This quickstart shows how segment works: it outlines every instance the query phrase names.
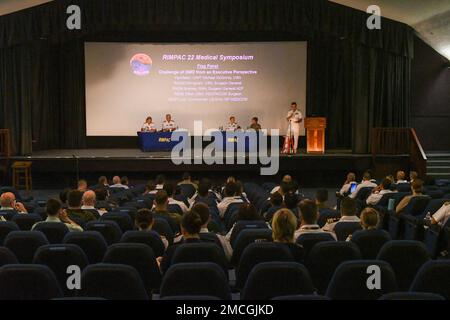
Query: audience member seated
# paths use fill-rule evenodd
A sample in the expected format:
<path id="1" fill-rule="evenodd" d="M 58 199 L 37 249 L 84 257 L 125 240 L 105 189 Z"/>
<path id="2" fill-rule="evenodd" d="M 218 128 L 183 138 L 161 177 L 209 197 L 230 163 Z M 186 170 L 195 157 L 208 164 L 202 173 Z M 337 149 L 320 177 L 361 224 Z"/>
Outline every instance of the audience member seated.
<path id="1" fill-rule="evenodd" d="M 165 182 L 165 176 L 161 174 L 157 175 L 157 176 L 155 180 L 156 184 L 156 185 L 155 189 L 158 190 L 162 190 L 164 186 Z"/>
<path id="2" fill-rule="evenodd" d="M 357 186 L 355 191 L 349 195 L 350 198 L 355 199 L 358 195 L 359 191 L 364 188 L 376 188 L 377 186 L 377 184 L 372 181 L 371 173 L 368 171 L 366 171 L 363 176 L 363 181 Z"/>
<path id="3" fill-rule="evenodd" d="M 353 199 L 347 197 L 342 199 L 341 206 L 341 218 L 336 222 L 331 223 L 327 223 L 322 229 L 323 231 L 330 232 L 334 232 L 334 229 L 338 223 L 349 223 L 360 222 L 360 220 L 357 216 L 356 213 L 357 209 L 356 205 L 356 201 Z"/>
<path id="4" fill-rule="evenodd" d="M 398 171 L 396 174 L 396 182 L 394 183 L 398 184 L 407 183 L 409 182 L 406 180 L 406 175 L 404 171 Z"/>
<path id="5" fill-rule="evenodd" d="M 366 203 L 369 205 L 373 205 L 373 206 L 377 205 L 385 193 L 386 194 L 390 193 L 395 192 L 391 190 L 391 181 L 387 178 L 386 177 L 378 187 L 374 189 L 370 196 L 367 198 Z"/>
<path id="6" fill-rule="evenodd" d="M 423 195 L 423 183 L 420 179 L 416 179 L 412 182 L 411 187 L 412 195 L 408 195 L 403 198 L 398 204 L 396 208 L 396 213 L 398 214 L 402 214 L 404 210 L 408 205 L 412 198 Z"/>
<path id="7" fill-rule="evenodd" d="M 68 193 L 73 189 L 67 188 L 66 188 L 59 193 L 59 198 L 61 203 L 63 207 L 63 208 L 67 208 L 67 199 Z"/>
<path id="8" fill-rule="evenodd" d="M 58 200 L 54 199 L 49 199 L 46 204 L 46 211 L 47 217 L 44 222 L 59 223 L 64 223 L 68 228 L 70 232 L 80 232 L 84 230 L 77 224 L 68 217 L 67 211 L 63 209 L 61 204 Z M 37 222 L 32 228 L 33 231 L 39 223 L 43 222 Z"/>
<path id="9" fill-rule="evenodd" d="M 154 220 L 154 216 L 150 209 L 143 208 L 145 209 L 141 209 L 136 213 L 135 220 L 135 224 L 136 228 L 140 231 L 153 231 Z M 167 248 L 169 244 L 167 239 L 164 236 L 160 235 L 160 237 L 164 244 L 165 248 Z"/>
<path id="10" fill-rule="evenodd" d="M 96 193 L 93 191 L 89 190 L 85 192 L 84 193 L 82 197 L 82 204 L 81 209 L 90 212 L 97 218 L 98 218 L 105 213 L 106 213 L 106 209 L 100 213 L 100 211 L 96 209 L 95 204 L 96 206 Z"/>
<path id="11" fill-rule="evenodd" d="M 157 216 L 155 217 L 160 217 L 166 220 L 169 224 L 173 232 L 176 233 L 178 230 L 178 224 L 181 220 L 181 216 L 175 213 L 170 213 L 168 210 L 168 197 L 167 192 L 163 190 L 159 190 L 156 194 L 154 201 L 154 206 L 152 212 Z"/>
<path id="12" fill-rule="evenodd" d="M 224 197 L 220 203 L 217 206 L 220 216 L 223 218 L 227 209 L 230 204 L 235 203 L 244 203 L 244 202 L 240 196 L 237 196 L 238 191 L 238 187 L 236 183 L 234 182 L 228 182 L 225 187 L 224 192 Z"/>
<path id="13" fill-rule="evenodd" d="M 95 190 L 96 200 L 97 200 L 95 205 L 100 215 L 102 215 L 108 211 L 112 211 L 110 210 L 117 205 L 113 202 L 109 200 L 108 192 L 107 188 L 103 187 L 104 188 L 99 188 Z"/>
<path id="14" fill-rule="evenodd" d="M 320 233 L 324 232 L 317 223 L 318 217 L 318 211 L 316 203 L 314 201 L 307 199 L 300 201 L 298 208 L 300 215 L 300 227 L 295 231 L 294 236 L 295 241 L 299 236 L 303 234 L 314 233 Z M 329 232 L 334 238 L 336 236 L 331 232 Z"/>
<path id="15" fill-rule="evenodd" d="M 410 180 L 411 185 L 414 181 L 415 181 L 419 179 L 419 176 L 417 172 L 415 171 L 410 171 L 410 176 L 409 174 Z"/>
<path id="16" fill-rule="evenodd" d="M 328 190 L 326 189 L 319 189 L 316 191 L 315 202 L 317 206 L 319 215 L 317 220 L 317 224 L 322 228 L 326 223 L 331 223 L 336 221 L 339 220 L 340 216 L 339 212 L 335 209 L 331 208 L 327 205 L 328 197 Z"/>
<path id="17" fill-rule="evenodd" d="M 191 185 L 196 189 L 198 188 L 197 184 L 193 182 L 191 176 L 189 172 L 184 172 L 182 176 L 182 180 L 177 184 L 180 185 Z"/>
<path id="18" fill-rule="evenodd" d="M 113 184 L 109 187 L 111 188 L 120 189 L 129 189 L 129 187 L 121 183 L 121 178 L 118 176 L 114 176 L 112 180 Z"/>
<path id="19" fill-rule="evenodd" d="M 352 185 L 357 184 L 356 180 L 356 176 L 353 172 L 349 173 L 348 172 L 346 180 L 341 188 L 339 192 L 339 194 L 343 196 L 347 196 L 350 192 L 351 188 Z"/>
<path id="20" fill-rule="evenodd" d="M 203 222 L 200 217 L 196 212 L 191 211 L 185 214 L 184 214 L 181 220 L 180 227 L 182 236 L 182 240 L 177 243 L 172 245 L 168 247 L 163 257 L 158 257 L 157 260 L 160 266 L 160 269 L 163 274 L 169 269 L 173 255 L 178 247 L 182 244 L 187 243 L 197 243 L 202 242 L 199 234 L 201 230 Z M 164 192 L 160 191 L 158 192 Z"/>
<path id="21" fill-rule="evenodd" d="M 288 184 L 292 184 L 293 182 L 292 176 L 288 175 L 284 175 L 286 176 L 283 176 L 282 180 L 279 186 L 274 187 L 270 192 L 270 194 L 272 194 L 280 191 L 281 187 L 283 183 Z M 280 194 L 284 195 L 283 193 Z"/>
<path id="22" fill-rule="evenodd" d="M 83 180 L 79 180 L 78 183 L 77 190 L 82 191 L 80 192 L 84 192 L 88 190 L 88 186 L 87 181 L 82 179 Z"/>
<path id="23" fill-rule="evenodd" d="M 156 187 L 156 183 L 152 180 L 151 180 L 146 183 L 145 189 L 142 195 L 145 196 L 151 196 L 156 194 L 157 192 Z"/>
<path id="24" fill-rule="evenodd" d="M 186 205 L 183 201 L 179 201 L 174 199 L 174 195 L 175 191 L 173 185 L 170 183 L 165 183 L 163 189 L 167 193 L 168 197 L 168 205 L 178 205 L 182 211 L 183 214 L 187 212 L 188 211 L 188 207 Z"/>
<path id="25" fill-rule="evenodd" d="M 201 227 L 200 234 L 211 233 L 212 233 L 208 228 L 209 222 L 210 224 L 212 217 L 211 219 L 210 211 L 207 205 L 203 203 L 196 203 L 196 204 L 192 206 L 191 211 L 197 213 L 200 217 L 202 221 L 202 225 Z M 215 234 L 221 245 L 227 259 L 230 260 L 232 255 L 232 249 L 230 244 L 226 237 L 219 234 Z"/>
<path id="26" fill-rule="evenodd" d="M 18 213 L 27 213 L 27 211 L 25 207 L 22 203 L 16 201 L 16 198 L 13 192 L 4 192 L 0 197 L 0 211 L 12 211 Z"/>
<path id="27" fill-rule="evenodd" d="M 280 244 L 285 246 L 289 249 L 293 256 L 295 261 L 300 263 L 303 262 L 304 252 L 304 248 L 300 245 L 295 243 L 295 234 L 297 226 L 297 219 L 291 211 L 287 209 L 279 209 L 275 214 L 272 220 L 272 233 L 273 241 Z"/>
<path id="28" fill-rule="evenodd" d="M 450 217 L 450 202 L 446 202 L 441 208 L 432 215 L 431 219 L 431 223 L 434 224 L 440 224 L 438 225 L 443 226 L 446 224 Z"/>
<path id="29" fill-rule="evenodd" d="M 106 176 L 100 176 L 98 180 L 98 184 L 97 184 L 96 188 L 108 188 L 109 186 L 108 181 Z"/>
<path id="30" fill-rule="evenodd" d="M 121 182 L 120 182 L 122 186 L 126 189 L 130 189 L 129 182 L 129 181 L 128 177 L 124 176 L 121 178 Z"/>
<path id="31" fill-rule="evenodd" d="M 237 196 L 241 197 L 243 201 L 249 203 L 249 201 L 245 192 L 244 191 L 244 187 L 242 182 L 238 180 L 237 182 L 236 180 L 236 185 L 237 191 L 236 196 Z"/>
<path id="32" fill-rule="evenodd" d="M 209 179 L 202 179 L 199 184 L 196 194 L 194 194 L 189 200 L 190 205 L 191 203 L 191 208 L 194 204 L 202 202 L 201 203 L 206 203 L 209 207 L 217 207 L 218 201 L 218 197 L 211 189 L 211 183 Z"/>
<path id="33" fill-rule="evenodd" d="M 236 219 L 234 224 L 229 231 L 226 236 L 227 241 L 231 242 L 232 237 L 233 239 L 237 237 L 237 234 L 234 233 L 234 228 L 237 222 L 242 221 L 263 221 L 263 219 L 258 213 L 256 210 L 255 206 L 249 203 L 244 203 L 239 209 L 236 215 Z"/>
<path id="34" fill-rule="evenodd" d="M 361 213 L 360 218 L 360 222 L 362 229 L 368 231 L 373 230 L 377 230 L 378 225 L 380 221 L 379 220 L 379 212 L 372 208 L 365 208 Z M 347 241 L 349 241 L 352 239 L 352 235 L 348 235 Z"/>
<path id="35" fill-rule="evenodd" d="M 78 190 L 72 190 L 68 193 L 67 198 L 68 204 L 68 208 L 66 211 L 69 218 L 73 220 L 81 219 L 82 221 L 86 223 L 90 221 L 95 221 L 96 219 L 94 215 L 91 212 L 87 211 L 81 209 L 81 205 L 83 194 L 84 193 Z"/>
<path id="36" fill-rule="evenodd" d="M 270 207 L 264 215 L 265 220 L 271 223 L 274 213 L 283 207 L 283 199 L 282 195 L 278 192 L 276 192 L 271 194 L 269 199 L 270 203 Z"/>
<path id="37" fill-rule="evenodd" d="M 288 192 L 290 193 L 285 194 L 284 199 L 284 207 L 290 210 L 295 215 L 297 219 L 299 219 L 299 215 L 297 206 L 298 204 L 298 198 L 296 194 L 292 192 Z"/>

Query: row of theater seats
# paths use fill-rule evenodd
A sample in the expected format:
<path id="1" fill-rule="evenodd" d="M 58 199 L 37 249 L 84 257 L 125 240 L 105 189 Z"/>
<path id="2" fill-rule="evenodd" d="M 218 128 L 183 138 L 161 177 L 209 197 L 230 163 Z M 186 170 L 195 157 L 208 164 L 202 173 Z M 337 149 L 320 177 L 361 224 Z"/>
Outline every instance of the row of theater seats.
<path id="1" fill-rule="evenodd" d="M 286 247 L 271 242 L 269 237 L 260 238 L 263 231 L 269 236 L 268 230 L 243 230 L 239 236 L 248 239 L 235 268 L 236 280 L 230 279 L 228 271 L 232 266 L 228 265 L 219 246 L 212 243 L 185 244 L 179 247 L 172 260 L 173 265 L 162 278 L 155 260 L 154 242 L 146 242 L 141 239 L 128 240 L 108 246 L 100 232 L 94 231 L 67 234 L 61 244 L 48 244 L 44 234 L 39 231 L 13 231 L 7 235 L 0 251 L 0 262 L 4 267 L 0 271 L 0 289 L 5 288 L 0 298 L 32 298 L 38 296 L 30 296 L 34 291 L 25 286 L 14 286 L 13 283 L 23 283 L 23 279 L 34 278 L 32 266 L 39 264 L 47 266 L 57 281 L 60 291 L 66 296 L 91 296 L 109 299 L 128 299 L 151 298 L 153 293 L 160 293 L 161 297 L 184 295 L 211 295 L 221 299 L 230 299 L 231 288 L 239 293 L 242 299 L 268 299 L 283 295 L 319 293 L 334 299 L 366 298 L 370 299 L 379 298 L 382 294 L 396 291 L 427 292 L 436 293 L 448 299 L 450 295 L 450 260 L 431 260 L 424 245 L 416 241 L 389 241 L 382 246 L 374 260 L 364 258 L 358 246 L 354 242 L 332 241 L 319 241 L 312 246 L 302 264 L 295 262 Z M 67 275 L 66 270 L 69 265 L 78 265 L 83 271 L 81 292 L 68 290 L 66 286 Z M 367 273 L 365 267 L 375 264 L 381 267 L 382 290 L 369 291 L 366 286 Z M 157 239 L 152 232 L 136 232 Z M 130 286 L 136 288 L 136 293 L 130 292 Z M 209 283 L 218 283 L 212 289 Z M 132 286 L 125 283 L 137 283 Z M 49 298 L 60 296 L 45 296 Z"/>

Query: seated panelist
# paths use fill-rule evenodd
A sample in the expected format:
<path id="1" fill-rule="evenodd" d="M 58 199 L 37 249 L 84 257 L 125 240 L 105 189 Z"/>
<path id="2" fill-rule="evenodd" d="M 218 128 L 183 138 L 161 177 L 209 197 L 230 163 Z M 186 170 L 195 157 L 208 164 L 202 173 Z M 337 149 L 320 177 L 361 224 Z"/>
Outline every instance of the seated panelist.
<path id="1" fill-rule="evenodd" d="M 166 120 L 163 122 L 162 127 L 162 131 L 165 132 L 171 132 L 176 130 L 177 128 L 176 124 L 175 123 L 172 119 L 170 114 L 166 114 Z"/>
<path id="2" fill-rule="evenodd" d="M 144 132 L 154 132 L 156 131 L 156 127 L 153 121 L 152 122 L 152 117 L 148 116 L 150 117 L 147 117 L 145 122 L 142 126 L 141 131 Z"/>
<path id="3" fill-rule="evenodd" d="M 241 129 L 241 127 L 237 124 L 236 119 L 234 116 L 231 116 L 229 120 L 230 120 L 228 124 L 227 125 L 224 130 L 227 131 L 235 131 Z"/>
<path id="4" fill-rule="evenodd" d="M 251 123 L 249 127 L 248 125 L 248 129 L 252 129 L 256 131 L 257 131 L 261 130 L 261 126 L 258 121 L 258 117 L 254 117 L 251 119 Z"/>

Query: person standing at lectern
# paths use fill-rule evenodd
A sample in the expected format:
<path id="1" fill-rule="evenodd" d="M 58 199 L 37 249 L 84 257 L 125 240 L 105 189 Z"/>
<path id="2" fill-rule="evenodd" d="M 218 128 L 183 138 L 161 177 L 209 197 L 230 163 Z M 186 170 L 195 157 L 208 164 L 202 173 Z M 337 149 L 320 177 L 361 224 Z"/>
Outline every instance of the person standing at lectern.
<path id="1" fill-rule="evenodd" d="M 166 114 L 166 120 L 163 122 L 162 129 L 163 132 L 171 132 L 176 130 L 177 128 L 175 123 L 172 119 L 171 114 Z"/>
<path id="2" fill-rule="evenodd" d="M 288 113 L 286 118 L 289 123 L 289 124 L 287 132 L 287 136 L 289 136 L 294 139 L 294 143 L 293 150 L 294 153 L 297 153 L 298 143 L 300 132 L 300 124 L 303 120 L 303 116 L 300 110 L 298 110 L 297 103 L 292 101 L 291 105 L 291 109 Z"/>
<path id="3" fill-rule="evenodd" d="M 141 131 L 144 132 L 154 132 L 156 131 L 156 127 L 152 120 L 152 116 L 151 118 L 150 116 L 146 118 L 146 122 L 142 125 Z"/>

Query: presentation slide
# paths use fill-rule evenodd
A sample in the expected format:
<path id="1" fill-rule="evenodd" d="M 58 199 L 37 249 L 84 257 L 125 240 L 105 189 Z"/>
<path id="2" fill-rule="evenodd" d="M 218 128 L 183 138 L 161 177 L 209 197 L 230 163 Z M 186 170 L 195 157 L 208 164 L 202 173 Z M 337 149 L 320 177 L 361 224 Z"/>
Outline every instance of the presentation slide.
<path id="1" fill-rule="evenodd" d="M 235 116 L 238 124 L 245 129 L 250 125 L 252 117 L 257 116 L 262 127 L 268 129 L 279 129 L 281 135 L 286 134 L 288 125 L 286 118 L 292 101 L 297 101 L 300 110 L 305 117 L 306 88 L 307 42 L 202 43 L 177 44 L 133 43 L 107 43 L 89 42 L 85 44 L 86 92 L 86 118 L 87 136 L 135 136 L 148 116 L 152 117 L 157 129 L 161 129 L 166 114 L 170 113 L 177 126 L 181 129 L 187 129 L 193 134 L 194 121 L 203 121 L 203 129 L 226 127 L 230 116 Z M 301 135 L 305 135 L 303 122 L 301 128 Z"/>

